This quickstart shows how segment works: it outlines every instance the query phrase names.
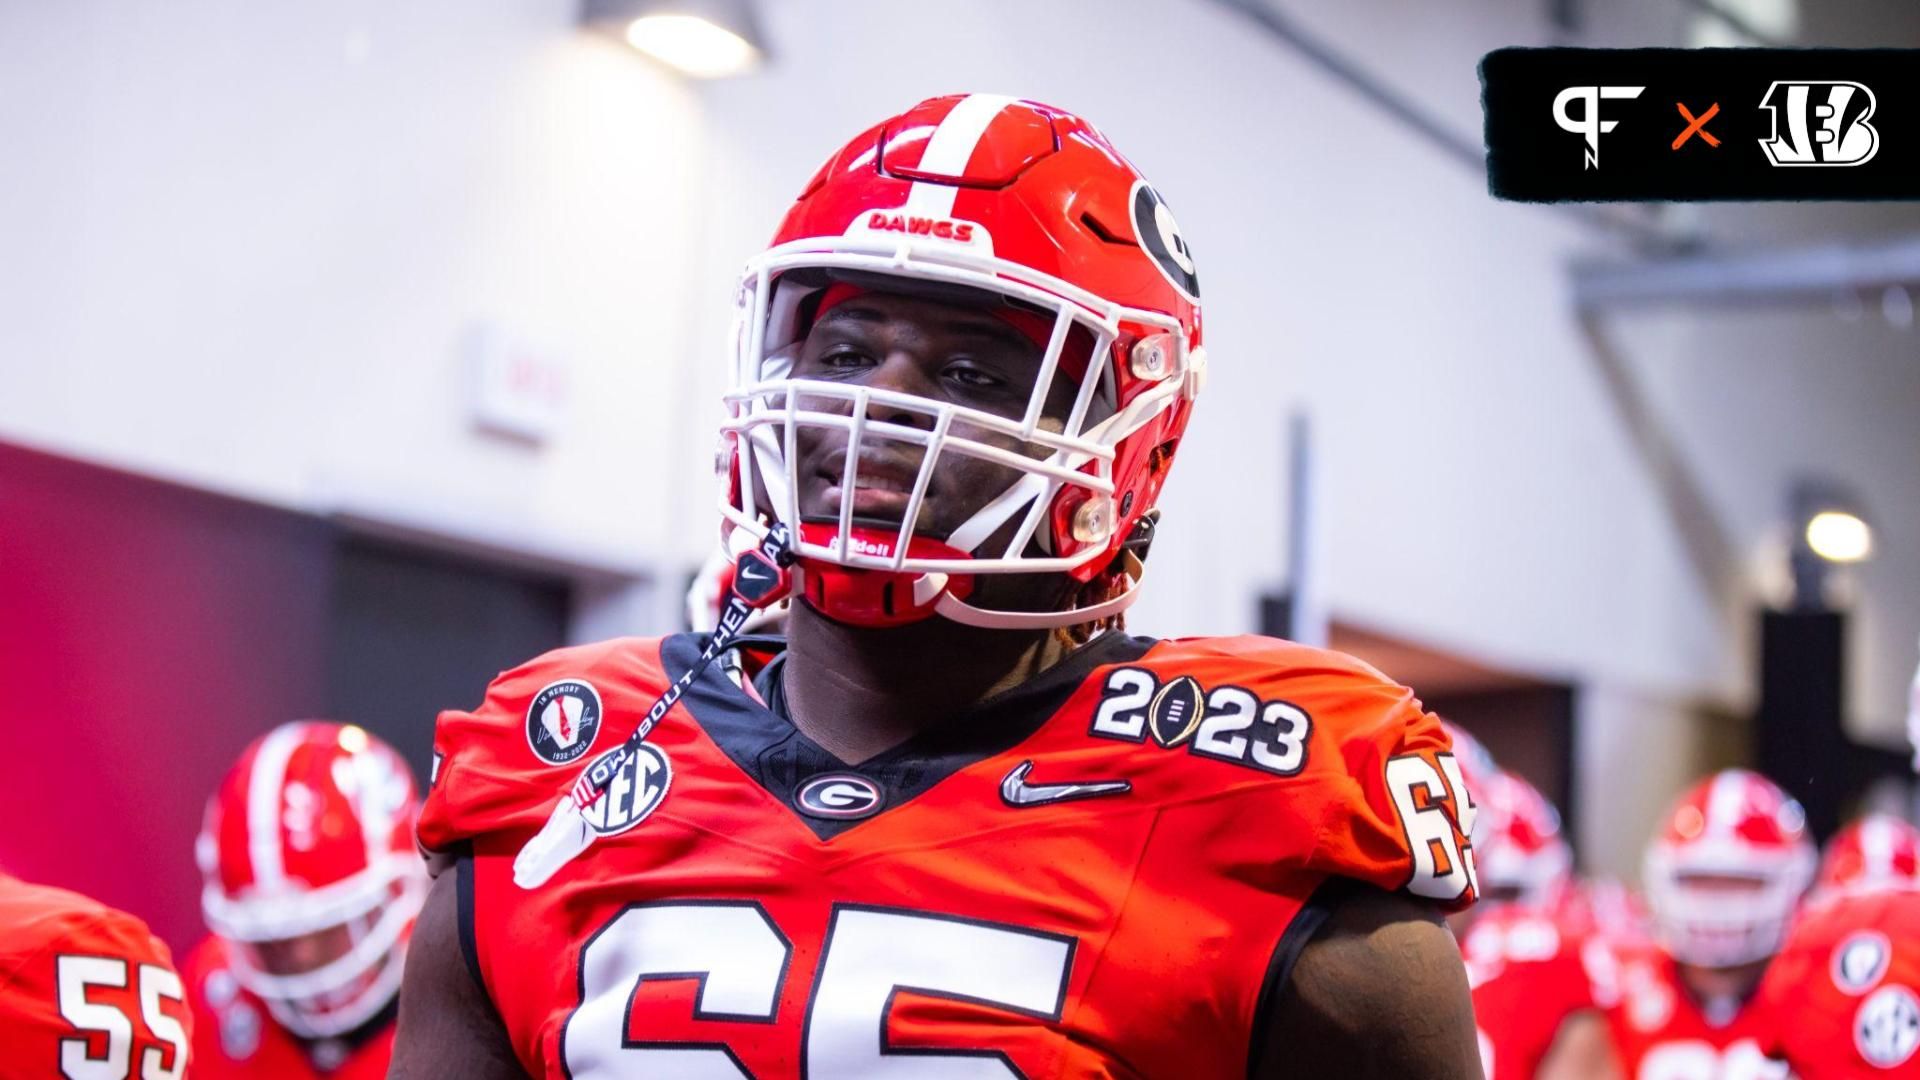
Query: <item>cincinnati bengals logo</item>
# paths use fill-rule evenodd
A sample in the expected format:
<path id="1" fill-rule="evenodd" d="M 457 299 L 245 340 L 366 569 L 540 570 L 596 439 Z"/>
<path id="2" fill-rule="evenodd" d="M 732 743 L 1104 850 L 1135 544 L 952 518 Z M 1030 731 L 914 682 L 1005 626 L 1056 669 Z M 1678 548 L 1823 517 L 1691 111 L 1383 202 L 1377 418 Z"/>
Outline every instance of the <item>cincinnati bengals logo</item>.
<path id="1" fill-rule="evenodd" d="M 1193 258 L 1173 214 L 1156 190 L 1142 180 L 1135 183 L 1130 199 L 1133 228 L 1141 246 L 1165 278 L 1184 296 L 1198 304 L 1200 292 Z"/>
<path id="2" fill-rule="evenodd" d="M 1759 144 L 1772 166 L 1850 167 L 1865 164 L 1877 154 L 1878 130 L 1870 124 L 1876 104 L 1873 92 L 1863 84 L 1845 81 L 1775 82 L 1770 85 L 1759 106 L 1769 115 L 1772 133 Z"/>
<path id="3" fill-rule="evenodd" d="M 529 707 L 525 719 L 528 744 L 537 758 L 551 765 L 564 765 L 577 760 L 590 751 L 600 729 L 602 718 L 602 703 L 596 689 L 584 680 L 566 679 L 547 684 L 535 697 Z"/>

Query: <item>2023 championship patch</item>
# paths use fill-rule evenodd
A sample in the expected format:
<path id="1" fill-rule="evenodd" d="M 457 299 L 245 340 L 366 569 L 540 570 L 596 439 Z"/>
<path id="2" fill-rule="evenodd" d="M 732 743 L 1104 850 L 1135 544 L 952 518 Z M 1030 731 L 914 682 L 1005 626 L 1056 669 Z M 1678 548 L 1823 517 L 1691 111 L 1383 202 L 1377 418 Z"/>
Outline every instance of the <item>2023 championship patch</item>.
<path id="1" fill-rule="evenodd" d="M 1480 62 L 1489 189 L 1498 198 L 1521 201 L 1920 200 L 1920 49 L 1507 49 L 1491 52 Z"/>

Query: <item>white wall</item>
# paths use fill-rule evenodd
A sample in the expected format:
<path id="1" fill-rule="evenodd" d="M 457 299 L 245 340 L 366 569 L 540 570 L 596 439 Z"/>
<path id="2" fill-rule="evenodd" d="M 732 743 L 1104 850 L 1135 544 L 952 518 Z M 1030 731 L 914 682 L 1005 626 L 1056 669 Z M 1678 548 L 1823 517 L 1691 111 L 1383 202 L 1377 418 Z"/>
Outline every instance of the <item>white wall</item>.
<path id="1" fill-rule="evenodd" d="M 689 347 L 685 261 L 695 246 L 701 136 L 698 106 L 683 83 L 574 28 L 572 0 L 476 4 L 455 0 L 282 4 L 189 0 L 165 3 L 0 4 L 0 33 L 12 58 L 0 68 L 0 236 L 7 237 L 0 265 L 0 435 L 296 508 L 379 507 L 454 531 L 485 534 L 614 566 L 669 547 L 676 523 L 634 510 L 670 445 L 665 425 Z M 475 320 L 491 320 L 571 361 L 572 415 L 544 450 L 476 434 L 467 421 L 462 340 Z"/>
<path id="2" fill-rule="evenodd" d="M 710 459 L 731 273 L 766 238 L 797 187 L 840 140 L 929 94 L 1006 91 L 1080 110 L 1098 122 L 1170 198 L 1201 259 L 1214 376 L 1177 466 L 1137 628 L 1166 635 L 1240 631 L 1253 625 L 1252 596 L 1281 577 L 1284 414 L 1305 407 L 1314 418 L 1325 514 L 1318 526 L 1333 609 L 1370 625 L 1527 670 L 1581 681 L 1589 704 L 1582 762 L 1589 840 L 1603 865 L 1626 870 L 1649 822 L 1696 758 L 1689 702 L 1739 703 L 1751 678 L 1745 604 L 1719 601 L 1698 575 L 1569 313 L 1565 262 L 1612 244 L 1553 210 L 1492 203 L 1481 176 L 1442 156 L 1236 15 L 1209 0 L 907 4 L 877 0 L 762 4 L 776 61 L 764 74 L 692 88 L 573 28 L 567 0 L 260 5 L 221 0 L 90 3 L 0 5 L 0 137 L 17 167 L 0 168 L 0 296 L 0 435 L 291 506 L 371 505 L 423 525 L 605 564 L 691 565 L 712 542 Z M 1883 558 L 1863 575 L 1855 717 L 1863 731 L 1887 732 L 1919 632 L 1920 337 L 1817 312 L 1631 315 L 1611 327 L 1739 551 L 1764 541 L 1793 472 L 1812 465 L 1849 474 L 1882 521 Z M 1473 63 L 1487 48 L 1548 40 L 1534 0 L 1297 2 L 1282 6 L 1473 140 L 1480 120 Z M 475 434 L 464 420 L 458 341 L 475 318 L 499 320 L 573 358 L 575 413 L 542 451 Z M 1910 209 L 1719 207 L 1695 216 L 1731 241 L 1917 227 Z M 1639 32 L 1609 22 L 1610 44 L 1672 32 L 1671 11 L 1652 1 L 1636 5 Z"/>

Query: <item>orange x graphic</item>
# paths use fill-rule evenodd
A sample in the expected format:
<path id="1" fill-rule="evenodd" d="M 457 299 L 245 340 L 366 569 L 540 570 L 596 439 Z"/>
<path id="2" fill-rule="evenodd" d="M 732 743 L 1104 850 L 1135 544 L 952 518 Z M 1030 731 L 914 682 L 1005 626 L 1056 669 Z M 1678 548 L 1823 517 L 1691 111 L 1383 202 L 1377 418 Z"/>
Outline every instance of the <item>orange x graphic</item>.
<path id="1" fill-rule="evenodd" d="M 1719 105 L 1715 102 L 1701 115 L 1697 118 L 1690 112 L 1684 104 L 1676 103 L 1677 110 L 1689 124 L 1672 143 L 1671 149 L 1677 150 L 1693 135 L 1697 133 L 1709 146 L 1717 148 L 1721 142 L 1703 127 L 1719 110 Z"/>

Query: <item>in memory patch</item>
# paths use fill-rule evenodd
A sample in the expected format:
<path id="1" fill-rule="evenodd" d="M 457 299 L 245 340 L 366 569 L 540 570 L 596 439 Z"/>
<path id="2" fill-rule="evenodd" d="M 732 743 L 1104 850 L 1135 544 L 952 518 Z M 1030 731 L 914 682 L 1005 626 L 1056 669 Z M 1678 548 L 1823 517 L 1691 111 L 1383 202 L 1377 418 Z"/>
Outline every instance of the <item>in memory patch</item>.
<path id="1" fill-rule="evenodd" d="M 591 750 L 601 726 L 603 713 L 600 695 L 591 684 L 579 679 L 563 679 L 548 684 L 535 696 L 524 718 L 528 743 L 536 757 L 550 765 L 563 765 L 576 761 Z"/>

